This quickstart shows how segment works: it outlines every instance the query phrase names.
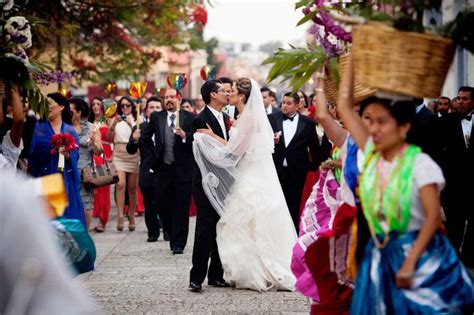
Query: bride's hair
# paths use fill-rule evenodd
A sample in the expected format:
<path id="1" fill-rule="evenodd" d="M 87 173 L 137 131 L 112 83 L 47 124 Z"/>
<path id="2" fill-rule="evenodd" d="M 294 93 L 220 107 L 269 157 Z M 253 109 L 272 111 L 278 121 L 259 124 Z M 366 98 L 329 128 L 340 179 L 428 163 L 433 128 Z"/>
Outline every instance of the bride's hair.
<path id="1" fill-rule="evenodd" d="M 246 104 L 249 97 L 252 89 L 252 85 L 250 79 L 244 77 L 240 77 L 242 78 L 239 78 L 235 81 L 237 90 L 239 94 L 243 94 L 245 96 L 244 103 Z"/>

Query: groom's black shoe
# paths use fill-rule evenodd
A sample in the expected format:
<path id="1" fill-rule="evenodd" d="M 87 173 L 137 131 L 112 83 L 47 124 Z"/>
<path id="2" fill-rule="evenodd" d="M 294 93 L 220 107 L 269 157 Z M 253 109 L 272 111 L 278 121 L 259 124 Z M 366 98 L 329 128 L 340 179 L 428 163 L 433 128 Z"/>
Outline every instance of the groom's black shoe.
<path id="1" fill-rule="evenodd" d="M 190 291 L 195 292 L 200 292 L 202 290 L 202 286 L 203 285 L 199 284 L 193 282 L 191 282 L 190 281 L 189 286 Z"/>
<path id="2" fill-rule="evenodd" d="M 208 283 L 208 285 L 216 287 L 230 287 L 230 285 L 226 282 L 223 280 L 209 280 Z"/>
<path id="3" fill-rule="evenodd" d="M 172 249 L 173 255 L 179 254 L 183 254 L 183 250 L 184 251 L 182 248 L 176 247 Z"/>

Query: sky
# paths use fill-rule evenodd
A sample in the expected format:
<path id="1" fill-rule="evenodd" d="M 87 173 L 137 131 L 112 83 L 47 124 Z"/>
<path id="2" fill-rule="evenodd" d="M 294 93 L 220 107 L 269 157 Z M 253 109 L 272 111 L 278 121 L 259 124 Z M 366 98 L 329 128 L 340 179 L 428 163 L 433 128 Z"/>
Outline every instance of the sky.
<path id="1" fill-rule="evenodd" d="M 220 41 L 242 43 L 247 42 L 257 46 L 270 41 L 280 41 L 284 44 L 290 43 L 294 43 L 299 40 L 304 39 L 307 26 L 303 25 L 296 28 L 297 23 L 303 16 L 300 10 L 294 11 L 294 4 L 297 0 L 211 0 L 213 7 L 207 5 L 208 15 L 208 24 L 206 25 L 204 35 L 206 40 L 212 37 L 217 37 Z"/>

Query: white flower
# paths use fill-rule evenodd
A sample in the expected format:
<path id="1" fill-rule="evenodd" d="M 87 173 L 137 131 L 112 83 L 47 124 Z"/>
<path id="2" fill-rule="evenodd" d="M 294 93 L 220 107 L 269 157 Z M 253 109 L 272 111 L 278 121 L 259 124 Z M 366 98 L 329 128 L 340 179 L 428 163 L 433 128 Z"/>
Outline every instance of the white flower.
<path id="1" fill-rule="evenodd" d="M 17 30 L 18 30 L 24 27 L 28 22 L 29 21 L 25 18 L 21 16 L 15 16 L 8 19 L 5 25 L 5 30 L 9 33 L 11 34 Z"/>
<path id="2" fill-rule="evenodd" d="M 339 41 L 338 40 L 333 34 L 328 34 L 327 39 L 332 45 L 337 45 L 335 44 Z"/>
<path id="3" fill-rule="evenodd" d="M 21 16 L 16 16 L 8 19 L 5 25 L 5 29 L 7 33 L 6 37 L 8 41 L 9 39 L 16 43 L 20 46 L 25 49 L 32 47 L 32 40 L 31 29 L 29 23 L 27 19 Z"/>
<path id="4" fill-rule="evenodd" d="M 6 4 L 4 4 L 2 9 L 4 10 L 2 11 L 8 11 L 12 9 L 14 5 L 14 0 L 7 0 Z"/>

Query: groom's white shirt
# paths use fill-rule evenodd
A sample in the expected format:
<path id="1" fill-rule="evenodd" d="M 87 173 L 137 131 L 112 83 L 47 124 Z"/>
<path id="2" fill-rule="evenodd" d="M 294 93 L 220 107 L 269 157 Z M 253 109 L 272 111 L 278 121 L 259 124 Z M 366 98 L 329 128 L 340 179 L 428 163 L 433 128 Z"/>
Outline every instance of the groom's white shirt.
<path id="1" fill-rule="evenodd" d="M 284 137 L 285 147 L 288 147 L 289 144 L 293 138 L 295 136 L 298 124 L 299 119 L 299 115 L 297 112 L 294 116 L 294 117 L 293 121 L 292 121 L 288 119 L 283 121 L 283 133 Z M 285 157 L 283 162 L 283 166 L 288 166 L 287 162 Z"/>
<path id="2" fill-rule="evenodd" d="M 225 125 L 223 115 L 223 113 L 218 111 L 213 108 L 209 106 L 207 106 L 216 118 L 218 121 L 221 128 L 222 132 L 224 136 L 224 139 L 227 140 Z"/>

